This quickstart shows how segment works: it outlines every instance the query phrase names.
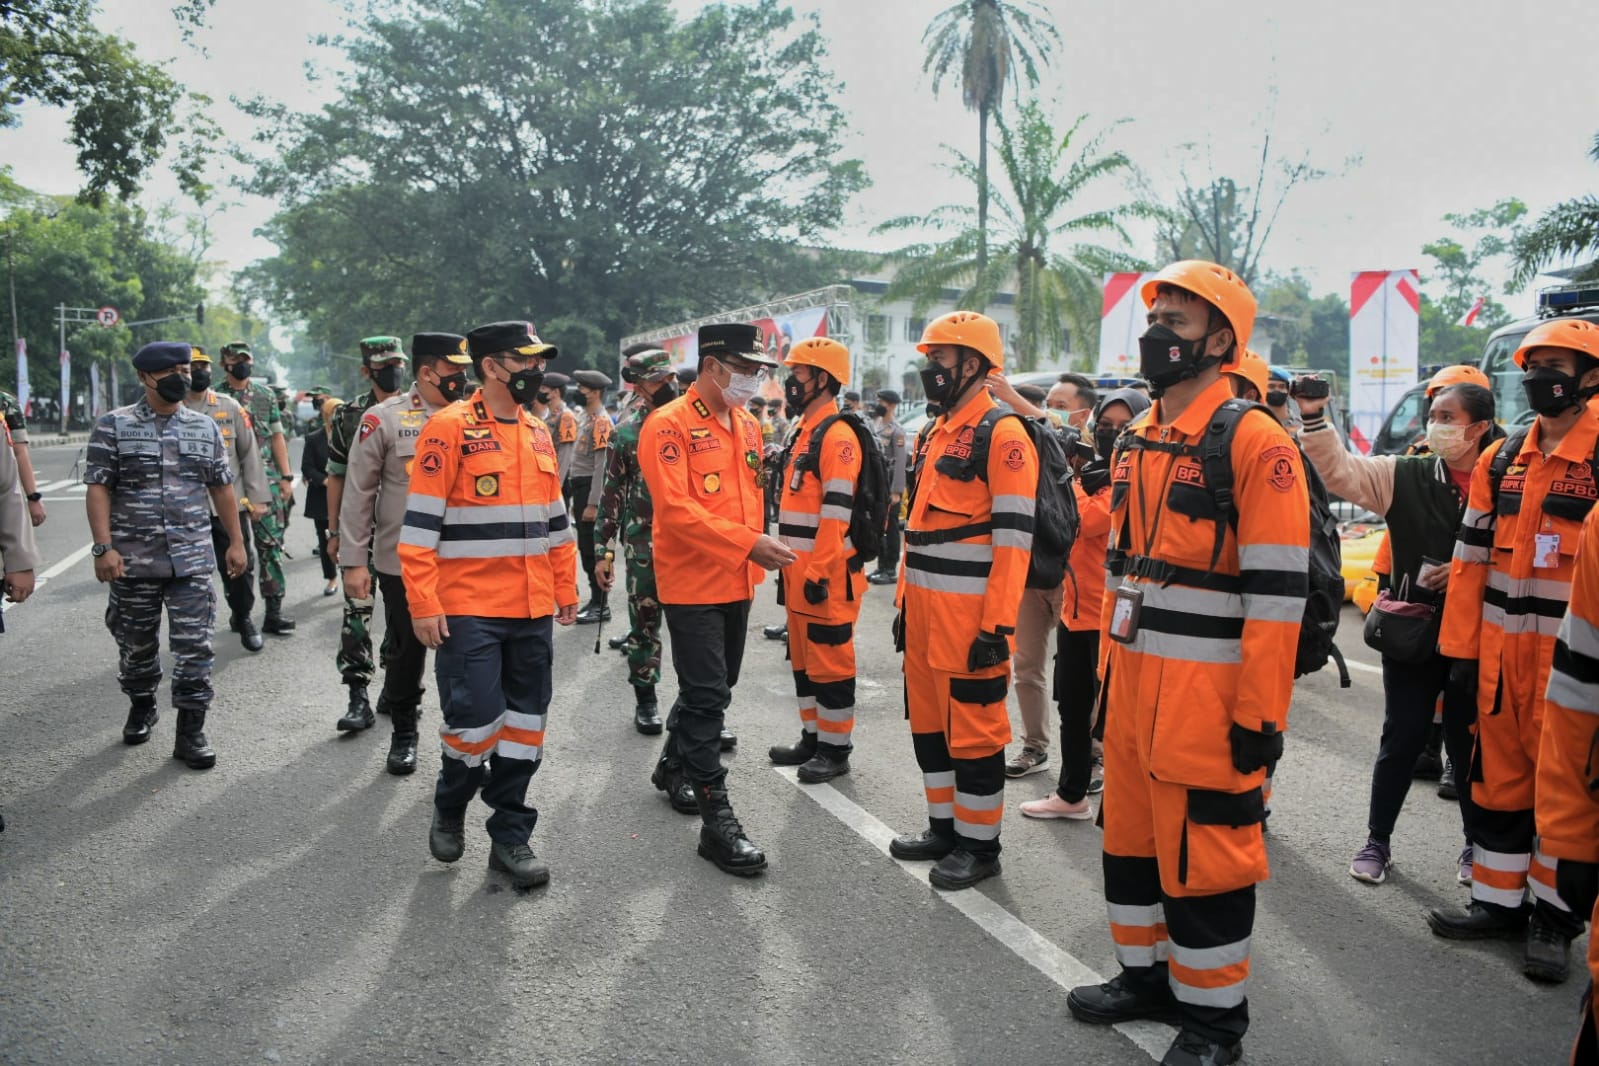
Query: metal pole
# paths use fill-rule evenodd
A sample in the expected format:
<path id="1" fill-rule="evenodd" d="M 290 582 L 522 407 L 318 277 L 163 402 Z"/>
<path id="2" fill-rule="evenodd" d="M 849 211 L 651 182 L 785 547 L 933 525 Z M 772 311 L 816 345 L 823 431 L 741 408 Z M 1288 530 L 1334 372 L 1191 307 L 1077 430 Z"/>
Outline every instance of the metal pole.
<path id="1" fill-rule="evenodd" d="M 70 407 L 70 375 L 60 400 L 60 432 L 65 436 L 68 428 L 68 418 Z M 59 360 L 66 351 L 65 327 L 66 323 L 66 304 L 58 305 L 59 322 L 58 376 L 59 374 Z"/>

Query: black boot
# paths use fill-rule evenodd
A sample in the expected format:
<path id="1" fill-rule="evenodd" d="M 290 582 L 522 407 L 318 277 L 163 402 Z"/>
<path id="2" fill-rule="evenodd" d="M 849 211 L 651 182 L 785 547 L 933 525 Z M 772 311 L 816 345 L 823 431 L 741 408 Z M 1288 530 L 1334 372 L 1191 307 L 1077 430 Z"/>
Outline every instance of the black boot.
<path id="1" fill-rule="evenodd" d="M 429 850 L 434 858 L 445 863 L 453 863 L 460 859 L 464 851 L 464 811 L 447 815 L 435 806 L 429 837 Z"/>
<path id="2" fill-rule="evenodd" d="M 1161 1066 L 1230 1066 L 1241 1058 L 1241 1042 L 1219 1043 L 1200 1033 L 1185 1028 L 1181 1029 L 1161 1061 Z"/>
<path id="3" fill-rule="evenodd" d="M 663 756 L 659 761 L 651 776 L 651 783 L 659 790 L 665 792 L 672 808 L 680 813 L 693 814 L 700 812 L 692 786 L 685 778 L 680 763 L 669 756 Z"/>
<path id="4" fill-rule="evenodd" d="M 606 643 L 612 650 L 625 651 L 629 638 L 629 634 L 624 634 L 610 637 Z"/>
<path id="5" fill-rule="evenodd" d="M 1543 915 L 1539 909 L 1546 905 L 1539 903 L 1535 909 L 1527 928 L 1523 970 L 1527 977 L 1537 982 L 1557 984 L 1565 982 L 1569 976 L 1569 958 L 1572 937 Z"/>
<path id="6" fill-rule="evenodd" d="M 719 738 L 719 749 L 724 752 L 733 750 L 737 746 L 738 740 L 737 736 L 731 731 L 724 726 L 720 731 Z"/>
<path id="7" fill-rule="evenodd" d="M 265 633 L 277 635 L 285 635 L 292 632 L 296 627 L 296 623 L 281 614 L 282 597 L 271 597 L 266 600 L 266 612 L 261 629 Z"/>
<path id="8" fill-rule="evenodd" d="M 769 758 L 774 765 L 787 766 L 798 766 L 809 762 L 817 750 L 817 738 L 815 733 L 803 731 L 799 742 L 793 745 L 774 745 L 769 750 Z"/>
<path id="9" fill-rule="evenodd" d="M 509 845 L 494 841 L 492 845 L 488 862 L 489 870 L 508 873 L 515 887 L 524 889 L 542 886 L 549 881 L 549 870 L 547 865 L 537 858 L 527 844 Z"/>
<path id="10" fill-rule="evenodd" d="M 968 888 L 1001 872 L 1001 864 L 998 855 L 980 855 L 958 847 L 936 863 L 929 873 L 929 881 L 935 887 L 947 890 L 958 890 Z"/>
<path id="11" fill-rule="evenodd" d="M 336 723 L 337 730 L 344 732 L 359 732 L 371 727 L 376 720 L 368 699 L 367 686 L 352 684 L 350 688 L 347 712 Z"/>
<path id="12" fill-rule="evenodd" d="M 725 788 L 704 784 L 694 786 L 694 794 L 703 823 L 697 853 L 726 872 L 740 876 L 752 876 L 764 870 L 767 864 L 765 854 L 749 840 L 733 812 Z"/>
<path id="13" fill-rule="evenodd" d="M 663 729 L 663 723 L 660 717 L 654 686 L 635 686 L 636 701 L 635 718 L 635 728 L 641 735 L 659 735 Z"/>
<path id="14" fill-rule="evenodd" d="M 797 772 L 798 780 L 804 783 L 822 783 L 848 773 L 850 769 L 849 758 L 852 747 L 823 744 L 817 744 L 813 757 L 799 768 Z"/>
<path id="15" fill-rule="evenodd" d="M 204 710 L 180 709 L 178 714 L 177 733 L 173 757 L 181 760 L 192 769 L 207 769 L 214 765 L 216 756 L 203 731 L 206 715 Z"/>
<path id="16" fill-rule="evenodd" d="M 955 850 L 956 842 L 952 832 L 941 832 L 930 827 L 919 833 L 898 835 L 890 842 L 890 855 L 897 859 L 911 861 L 940 860 Z"/>
<path id="17" fill-rule="evenodd" d="M 765 638 L 774 641 L 779 641 L 786 640 L 788 635 L 788 628 L 786 623 L 781 624 L 769 625 L 763 627 L 762 631 Z"/>
<path id="18" fill-rule="evenodd" d="M 390 748 L 386 760 L 386 769 L 389 774 L 399 776 L 410 775 L 416 770 L 418 737 L 416 732 L 403 732 L 397 731 L 392 735 Z"/>
<path id="19" fill-rule="evenodd" d="M 131 698 L 131 704 L 123 731 L 123 742 L 129 746 L 142 744 L 150 739 L 152 727 L 160 720 L 154 696 L 138 696 Z"/>
<path id="20" fill-rule="evenodd" d="M 1154 966 L 1124 970 L 1109 981 L 1098 985 L 1086 985 L 1071 989 L 1067 997 L 1067 1008 L 1078 1021 L 1096 1025 L 1113 1025 L 1132 1020 L 1149 1019 L 1176 1024 L 1179 1016 L 1179 1008 L 1170 987 L 1168 973 L 1165 963 Z"/>
<path id="21" fill-rule="evenodd" d="M 237 615 L 232 616 L 231 625 L 232 630 L 240 635 L 241 643 L 246 650 L 253 652 L 259 652 L 264 645 L 264 639 L 249 615 Z"/>
<path id="22" fill-rule="evenodd" d="M 1525 929 L 1528 921 L 1528 911 L 1524 908 L 1491 907 L 1473 899 L 1463 910 L 1435 908 L 1427 912 L 1427 921 L 1434 934 L 1443 938 L 1457 940 L 1476 940 L 1519 937 Z"/>

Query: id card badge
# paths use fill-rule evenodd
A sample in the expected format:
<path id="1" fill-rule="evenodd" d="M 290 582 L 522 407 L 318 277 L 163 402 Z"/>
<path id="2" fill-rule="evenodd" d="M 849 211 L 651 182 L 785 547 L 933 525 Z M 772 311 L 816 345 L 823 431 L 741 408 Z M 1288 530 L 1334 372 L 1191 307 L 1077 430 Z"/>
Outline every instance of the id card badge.
<path id="1" fill-rule="evenodd" d="M 1546 569 L 1558 568 L 1560 564 L 1560 535 L 1556 533 L 1540 533 L 1535 535 L 1534 567 Z"/>
<path id="2" fill-rule="evenodd" d="M 1143 590 L 1136 585 L 1124 584 L 1115 590 L 1109 634 L 1113 640 L 1125 644 L 1131 644 L 1138 633 L 1143 594 Z"/>

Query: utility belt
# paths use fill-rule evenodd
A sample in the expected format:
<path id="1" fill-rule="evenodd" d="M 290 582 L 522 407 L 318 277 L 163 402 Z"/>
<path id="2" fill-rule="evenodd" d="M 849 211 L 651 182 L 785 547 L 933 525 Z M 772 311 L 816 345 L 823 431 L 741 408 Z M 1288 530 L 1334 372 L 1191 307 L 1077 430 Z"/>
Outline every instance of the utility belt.
<path id="1" fill-rule="evenodd" d="M 977 536 L 990 536 L 993 530 L 993 523 L 989 521 L 941 530 L 904 530 L 904 538 L 906 545 L 914 547 L 929 546 L 954 542 Z"/>
<path id="2" fill-rule="evenodd" d="M 1147 556 L 1132 554 L 1113 548 L 1107 552 L 1106 567 L 1111 576 L 1144 579 L 1166 587 L 1174 584 L 1232 594 L 1240 594 L 1242 586 L 1240 577 L 1191 568 L 1175 566 L 1162 560 Z"/>

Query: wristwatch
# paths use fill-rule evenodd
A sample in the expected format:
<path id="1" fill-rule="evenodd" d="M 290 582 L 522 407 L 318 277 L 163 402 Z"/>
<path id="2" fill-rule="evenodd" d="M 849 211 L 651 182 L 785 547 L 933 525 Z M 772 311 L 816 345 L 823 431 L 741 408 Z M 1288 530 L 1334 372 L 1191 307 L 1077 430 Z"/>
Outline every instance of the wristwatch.
<path id="1" fill-rule="evenodd" d="M 91 549 L 91 555 L 95 558 L 99 558 L 112 549 L 112 544 L 108 543 L 94 543 Z"/>
<path id="2" fill-rule="evenodd" d="M 40 502 L 42 499 L 42 493 L 37 491 L 26 494 L 26 498 L 27 502 Z"/>

